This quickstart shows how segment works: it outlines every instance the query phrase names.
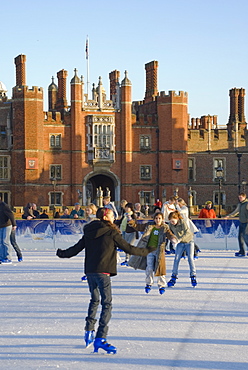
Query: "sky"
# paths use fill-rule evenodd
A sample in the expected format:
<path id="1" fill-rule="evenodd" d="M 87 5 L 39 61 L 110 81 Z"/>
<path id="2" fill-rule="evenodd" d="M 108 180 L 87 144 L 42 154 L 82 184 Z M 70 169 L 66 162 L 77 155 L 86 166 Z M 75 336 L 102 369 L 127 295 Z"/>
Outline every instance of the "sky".
<path id="1" fill-rule="evenodd" d="M 12 88 L 15 84 L 15 71 L 14 58 L 20 54 L 26 54 L 26 80 L 29 87 L 35 86 L 44 87 L 44 110 L 47 110 L 47 90 L 53 75 L 57 84 L 57 72 L 62 69 L 68 70 L 67 86 L 67 97 L 69 102 L 69 83 L 74 74 L 74 69 L 77 68 L 79 76 L 83 75 L 86 82 L 87 68 L 85 53 L 86 36 L 89 36 L 89 82 L 97 84 L 100 75 L 109 98 L 109 72 L 116 69 L 120 71 L 122 81 L 126 69 L 132 84 L 132 100 L 143 100 L 145 93 L 145 64 L 154 60 L 159 61 L 158 80 L 158 91 L 188 91 L 189 110 L 190 117 L 199 117 L 203 115 L 217 115 L 219 125 L 224 125 L 228 122 L 229 112 L 229 90 L 235 87 L 248 89 L 248 76 L 247 72 L 248 56 L 247 29 L 248 0 L 158 0 L 154 1 L 148 0 L 97 0 L 93 2 L 82 0 L 35 0 L 13 0 L 1 2 L 0 12 L 1 16 L 0 78 L 8 90 L 7 96 L 12 97 Z M 244 104 L 247 118 L 247 104 Z"/>

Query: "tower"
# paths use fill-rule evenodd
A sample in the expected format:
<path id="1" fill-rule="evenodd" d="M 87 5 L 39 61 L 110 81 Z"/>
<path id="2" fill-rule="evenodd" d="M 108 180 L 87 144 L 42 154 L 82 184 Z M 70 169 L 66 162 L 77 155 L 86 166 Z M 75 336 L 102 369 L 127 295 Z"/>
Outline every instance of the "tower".
<path id="1" fill-rule="evenodd" d="M 29 188 L 29 184 L 39 184 L 43 169 L 43 156 L 42 152 L 43 144 L 43 123 L 44 119 L 43 108 L 43 89 L 33 86 L 30 90 L 26 84 L 26 74 L 25 67 L 26 55 L 20 55 L 15 58 L 16 70 L 16 85 L 13 89 L 12 105 L 13 109 L 13 144 L 11 164 L 12 168 L 16 168 L 14 173 L 13 171 L 11 180 L 13 186 L 12 199 L 13 204 L 22 204 L 23 199 L 27 198 L 25 192 L 30 192 L 30 198 L 35 194 L 38 200 L 39 191 L 37 186 L 32 188 L 33 194 Z"/>

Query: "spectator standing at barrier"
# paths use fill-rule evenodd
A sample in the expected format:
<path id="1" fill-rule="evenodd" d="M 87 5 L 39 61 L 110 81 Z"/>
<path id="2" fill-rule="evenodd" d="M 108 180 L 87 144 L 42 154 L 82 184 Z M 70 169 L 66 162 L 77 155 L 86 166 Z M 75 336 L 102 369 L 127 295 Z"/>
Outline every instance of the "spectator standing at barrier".
<path id="1" fill-rule="evenodd" d="M 40 214 L 38 210 L 37 209 L 37 205 L 34 203 L 32 203 L 33 216 L 34 214 L 35 218 L 39 218 L 40 216 Z"/>
<path id="2" fill-rule="evenodd" d="M 0 195 L 0 258 L 1 264 L 10 264 L 12 263 L 11 256 L 11 251 L 12 247 L 10 241 L 10 237 L 12 229 L 16 229 L 16 223 L 13 212 L 11 210 L 8 205 L 4 202 L 3 203 L 2 199 Z"/>
<path id="3" fill-rule="evenodd" d="M 56 211 L 53 218 L 56 219 L 60 218 L 60 214 L 59 211 Z"/>
<path id="4" fill-rule="evenodd" d="M 198 218 L 213 219 L 217 218 L 216 217 L 216 214 L 213 208 L 212 207 L 212 202 L 210 201 L 206 201 L 205 206 L 206 207 L 202 208 L 198 216 Z M 209 220 L 205 220 L 206 233 L 211 234 L 213 233 L 213 225 L 211 221 Z"/>
<path id="5" fill-rule="evenodd" d="M 239 202 L 235 210 L 228 215 L 227 214 L 226 218 L 233 217 L 239 215 L 239 231 L 238 235 L 239 251 L 235 253 L 236 258 L 237 257 L 242 257 L 246 255 L 245 247 L 245 243 L 248 248 L 248 200 L 246 194 L 243 192 L 238 195 L 239 201 Z"/>
<path id="6" fill-rule="evenodd" d="M 42 213 L 40 215 L 40 219 L 49 219 L 49 217 L 47 213 L 46 214 L 46 209 L 44 209 Z"/>
<path id="7" fill-rule="evenodd" d="M 96 215 L 98 219 L 91 222 L 85 226 L 83 238 L 75 245 L 65 250 L 57 249 L 57 256 L 61 258 L 69 258 L 76 255 L 85 248 L 85 271 L 91 296 L 86 319 L 85 332 L 85 339 L 86 347 L 94 342 L 94 352 L 98 352 L 100 348 L 104 350 L 108 353 L 116 353 L 116 348 L 108 343 L 106 339 L 108 331 L 108 324 L 111 317 L 112 305 L 111 276 L 117 275 L 116 264 L 116 248 L 119 247 L 127 253 L 144 256 L 153 251 L 153 248 L 138 248 L 129 244 L 122 238 L 118 229 L 114 222 L 114 215 L 112 210 L 104 208 L 99 208 Z M 96 313 L 101 301 L 102 308 L 97 331 L 95 336 Z"/>
<path id="8" fill-rule="evenodd" d="M 84 210 L 81 209 L 80 203 L 76 202 L 74 205 L 74 210 L 72 210 L 70 214 L 70 218 L 75 219 L 83 219 L 84 217 Z"/>
<path id="9" fill-rule="evenodd" d="M 128 203 L 127 200 L 123 199 L 122 201 L 121 199 L 120 206 L 120 210 L 119 215 L 122 217 L 124 215 L 125 211 L 125 205 Z"/>
<path id="10" fill-rule="evenodd" d="M 141 212 L 141 204 L 139 203 L 135 203 L 134 209 L 137 219 L 143 219 L 145 218 L 145 214 Z"/>
<path id="11" fill-rule="evenodd" d="M 22 216 L 23 219 L 31 220 L 36 218 L 33 212 L 33 203 L 27 203 L 26 207 L 24 209 L 24 214 Z"/>
<path id="12" fill-rule="evenodd" d="M 60 218 L 67 219 L 71 218 L 70 217 L 69 209 L 66 207 L 64 210 L 64 211 Z"/>
<path id="13" fill-rule="evenodd" d="M 118 213 L 115 206 L 113 202 L 111 202 L 111 197 L 108 195 L 107 195 L 103 197 L 103 203 L 104 207 L 112 210 L 114 214 L 116 220 L 118 217 Z"/>

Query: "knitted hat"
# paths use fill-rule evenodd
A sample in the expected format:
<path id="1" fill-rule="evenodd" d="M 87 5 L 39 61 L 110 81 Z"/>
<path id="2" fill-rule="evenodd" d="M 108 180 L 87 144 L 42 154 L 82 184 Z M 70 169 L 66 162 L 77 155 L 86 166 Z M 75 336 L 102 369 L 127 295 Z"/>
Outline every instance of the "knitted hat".
<path id="1" fill-rule="evenodd" d="M 206 201 L 205 203 L 206 205 L 211 204 L 212 204 L 212 201 Z"/>

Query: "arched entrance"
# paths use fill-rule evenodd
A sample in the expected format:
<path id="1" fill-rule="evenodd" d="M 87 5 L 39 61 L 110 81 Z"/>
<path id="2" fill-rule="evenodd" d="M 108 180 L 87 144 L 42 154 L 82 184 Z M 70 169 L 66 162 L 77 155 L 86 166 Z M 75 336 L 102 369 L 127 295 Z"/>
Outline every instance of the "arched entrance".
<path id="1" fill-rule="evenodd" d="M 105 172 L 107 173 L 92 173 L 85 177 L 83 184 L 83 201 L 85 205 L 89 193 L 91 198 L 91 202 L 96 202 L 96 200 L 97 188 L 101 187 L 104 196 L 107 195 L 107 192 L 110 191 L 111 199 L 111 201 L 115 201 L 115 203 L 117 206 L 120 200 L 120 184 L 118 179 L 114 174 L 110 172 Z"/>

